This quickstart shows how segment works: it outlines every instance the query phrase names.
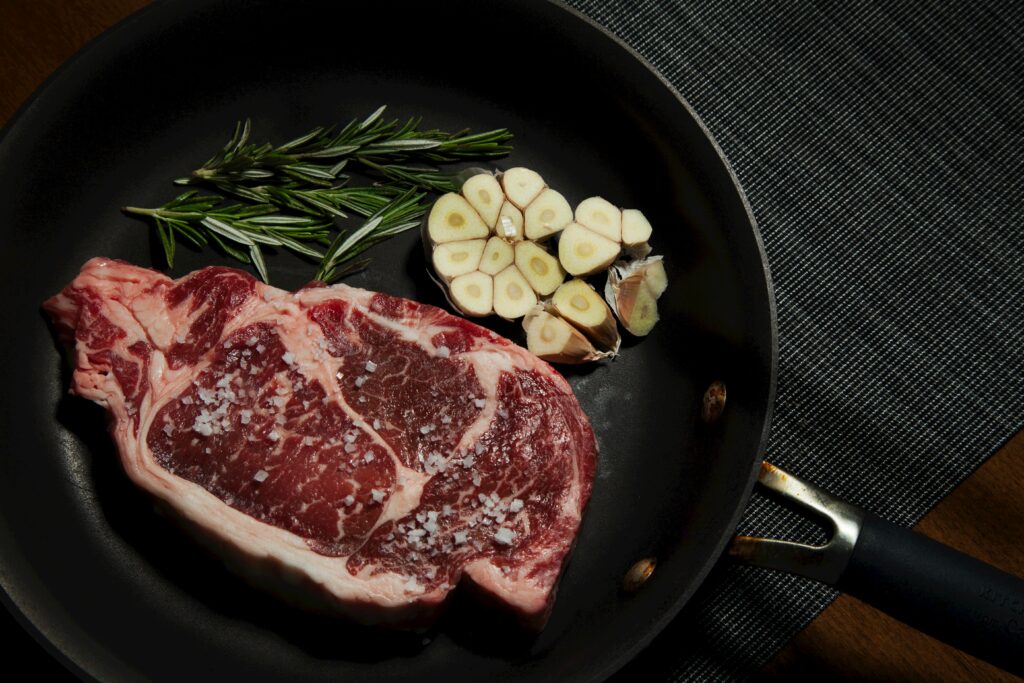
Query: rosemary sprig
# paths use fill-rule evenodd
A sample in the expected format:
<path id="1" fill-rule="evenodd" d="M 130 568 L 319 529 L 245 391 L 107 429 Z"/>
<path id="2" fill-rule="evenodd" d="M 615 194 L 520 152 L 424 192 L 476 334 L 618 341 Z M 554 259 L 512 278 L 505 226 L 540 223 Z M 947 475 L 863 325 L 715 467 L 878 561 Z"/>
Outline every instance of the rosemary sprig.
<path id="1" fill-rule="evenodd" d="M 505 128 L 472 134 L 466 129 L 451 134 L 436 129 L 419 130 L 420 119 L 384 120 L 382 106 L 365 119 L 352 121 L 341 128 L 317 128 L 280 146 L 251 143 L 251 121 L 239 122 L 227 144 L 189 177 L 175 180 L 175 184 L 204 185 L 219 191 L 223 197 L 190 190 L 157 208 L 124 207 L 124 212 L 152 218 L 169 266 L 173 267 L 178 238 L 201 248 L 211 244 L 239 261 L 253 265 L 264 281 L 269 281 L 262 246 L 277 247 L 320 260 L 317 279 L 330 282 L 363 267 L 367 261 L 355 259 L 372 245 L 416 226 L 427 209 L 426 192 L 458 191 L 452 177 L 432 165 L 509 154 L 512 134 Z M 343 173 L 349 163 L 379 182 L 369 187 L 348 186 L 349 176 Z M 341 230 L 332 241 L 336 220 L 351 213 L 368 218 L 356 231 Z M 240 203 L 225 203 L 224 197 L 233 197 Z M 310 245 L 328 246 L 326 253 Z"/>
<path id="2" fill-rule="evenodd" d="M 356 257 L 375 244 L 379 242 L 418 226 L 427 208 L 422 200 L 427 195 L 410 188 L 369 217 L 360 228 L 350 233 L 341 232 L 330 246 L 323 258 L 314 279 L 329 283 L 366 266 L 367 259 L 355 261 Z"/>
<path id="3" fill-rule="evenodd" d="M 349 159 L 394 180 L 400 179 L 405 184 L 433 191 L 441 187 L 437 169 L 414 169 L 407 164 L 434 164 L 503 156 L 511 151 L 512 134 L 504 128 L 472 134 L 467 130 L 450 133 L 435 129 L 419 130 L 420 119 L 412 118 L 401 125 L 398 120 L 384 120 L 384 105 L 362 121 L 354 120 L 340 129 L 319 127 L 297 138 L 276 147 L 268 143 L 250 143 L 252 128 L 250 120 L 238 123 L 231 138 L 221 150 L 188 177 L 175 180 L 179 184 L 207 184 L 236 195 L 254 185 L 283 185 L 293 183 L 329 188 L 345 177 L 341 173 Z M 446 192 L 452 187 L 450 179 L 444 187 Z"/>
<path id="4" fill-rule="evenodd" d="M 173 268 L 176 238 L 180 236 L 197 247 L 202 248 L 212 242 L 224 252 L 237 260 L 254 265 L 262 278 L 267 281 L 267 274 L 260 245 L 280 247 L 312 258 L 323 259 L 324 253 L 309 246 L 304 242 L 330 244 L 331 221 L 309 216 L 288 215 L 281 213 L 278 207 L 268 203 L 248 205 L 236 204 L 220 206 L 224 199 L 214 195 L 200 195 L 194 190 L 188 190 L 158 208 L 123 207 L 126 213 L 151 217 L 154 222 L 169 265 Z"/>
<path id="5" fill-rule="evenodd" d="M 283 209 L 312 216 L 346 218 L 346 210 L 365 217 L 375 213 L 404 192 L 409 186 L 404 187 L 397 185 L 378 185 L 367 187 L 351 187 L 341 186 L 326 188 L 321 187 L 275 186 L 259 186 L 247 189 L 252 200 L 257 202 L 274 204 Z"/>

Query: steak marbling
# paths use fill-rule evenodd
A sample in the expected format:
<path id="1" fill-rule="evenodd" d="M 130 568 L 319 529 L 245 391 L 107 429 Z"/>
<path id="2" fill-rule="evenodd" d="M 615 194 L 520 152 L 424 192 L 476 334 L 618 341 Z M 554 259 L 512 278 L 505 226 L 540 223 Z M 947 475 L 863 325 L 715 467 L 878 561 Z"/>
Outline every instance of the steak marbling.
<path id="1" fill-rule="evenodd" d="M 133 482 L 155 496 L 250 580 L 311 606 L 341 612 L 365 622 L 413 625 L 429 622 L 454 586 L 467 580 L 512 609 L 523 622 L 538 628 L 547 620 L 557 581 L 577 532 L 595 471 L 596 443 L 588 422 L 565 380 L 548 365 L 502 337 L 432 306 L 341 285 L 311 286 L 294 293 L 272 288 L 235 269 L 209 267 L 174 281 L 157 272 L 109 259 L 92 259 L 73 282 L 44 305 L 62 339 L 74 347 L 73 393 L 105 406 L 124 468 Z"/>

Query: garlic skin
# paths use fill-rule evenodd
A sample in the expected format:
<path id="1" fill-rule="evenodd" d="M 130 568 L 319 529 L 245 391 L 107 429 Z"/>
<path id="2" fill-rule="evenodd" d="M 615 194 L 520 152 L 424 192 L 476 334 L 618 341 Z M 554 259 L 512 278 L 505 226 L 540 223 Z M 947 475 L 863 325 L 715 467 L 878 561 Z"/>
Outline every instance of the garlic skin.
<path id="1" fill-rule="evenodd" d="M 647 336 L 659 320 L 657 300 L 667 287 L 667 277 L 661 255 L 644 259 L 617 263 L 610 269 L 605 289 L 605 298 L 618 319 L 625 329 L 635 336 Z"/>

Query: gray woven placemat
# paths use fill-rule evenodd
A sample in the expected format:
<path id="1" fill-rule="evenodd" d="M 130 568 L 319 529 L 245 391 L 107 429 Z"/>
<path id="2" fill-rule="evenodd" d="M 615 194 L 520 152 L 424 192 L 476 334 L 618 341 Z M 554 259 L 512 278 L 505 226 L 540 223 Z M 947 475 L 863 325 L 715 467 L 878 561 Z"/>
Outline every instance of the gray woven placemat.
<path id="1" fill-rule="evenodd" d="M 781 351 L 778 399 L 769 450 L 771 461 L 897 523 L 910 526 L 1024 424 L 1024 25 L 1022 3 L 702 3 L 569 0 L 571 4 L 613 32 L 655 65 L 694 107 L 720 143 L 746 191 L 765 240 L 777 296 Z M 643 670 L 650 680 L 720 680 L 746 677 L 761 666 L 835 597 L 830 589 L 785 575 L 724 564 L 716 569 L 691 605 L 618 679 L 631 680 Z M 800 520 L 756 496 L 740 526 L 743 533 L 791 536 L 807 532 Z"/>

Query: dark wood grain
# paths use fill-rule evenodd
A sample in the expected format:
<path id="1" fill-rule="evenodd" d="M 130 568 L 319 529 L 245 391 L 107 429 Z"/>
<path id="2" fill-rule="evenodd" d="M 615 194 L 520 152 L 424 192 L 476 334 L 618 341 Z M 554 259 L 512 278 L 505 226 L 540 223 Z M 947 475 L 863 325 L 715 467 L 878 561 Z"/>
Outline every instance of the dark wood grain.
<path id="1" fill-rule="evenodd" d="M 762 671 L 761 679 L 775 681 L 803 680 L 854 681 L 1015 681 L 1019 679 L 922 634 L 848 596 L 841 596 L 774 658 Z M 1024 576 L 1024 462 L 1024 432 L 1020 432 L 922 519 L 916 530 L 1016 575 Z"/>
<path id="2" fill-rule="evenodd" d="M 1015 680 L 1007 674 L 930 639 L 844 595 L 831 606 L 764 668 L 761 677 L 767 680 L 924 681 L 992 681 Z M 147 3 L 143 0 L 1 0 L 0 5 L 0 123 L 5 123 L 55 69 L 102 31 Z M 929 514 L 916 529 L 1017 575 L 1024 575 L 1024 443 L 1023 431 L 991 458 Z M 7 642 L 21 657 L 46 659 L 40 648 L 24 635 L 17 643 Z M 51 663 L 46 670 L 34 669 L 34 676 L 46 678 L 60 670 Z"/>

